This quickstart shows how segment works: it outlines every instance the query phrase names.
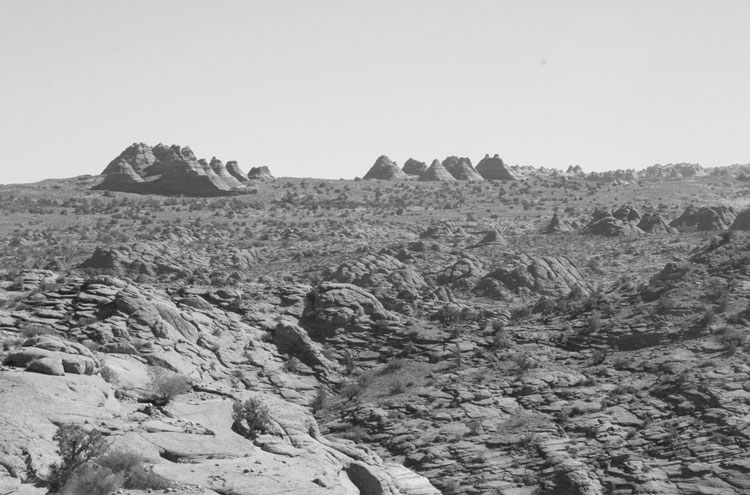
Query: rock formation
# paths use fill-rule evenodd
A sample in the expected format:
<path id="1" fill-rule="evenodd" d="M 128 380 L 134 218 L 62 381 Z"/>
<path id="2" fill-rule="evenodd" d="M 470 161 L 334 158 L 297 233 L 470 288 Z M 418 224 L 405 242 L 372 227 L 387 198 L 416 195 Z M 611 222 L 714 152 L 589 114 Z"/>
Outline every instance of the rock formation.
<path id="1" fill-rule="evenodd" d="M 414 176 L 419 177 L 427 168 L 426 163 L 410 158 L 404 163 L 403 169 L 402 169 L 404 173 L 410 176 Z"/>
<path id="2" fill-rule="evenodd" d="M 248 182 L 248 177 L 241 169 L 236 161 L 227 161 L 226 167 L 229 173 L 236 179 L 241 182 Z"/>
<path id="3" fill-rule="evenodd" d="M 551 234 L 567 232 L 571 232 L 573 229 L 563 220 L 559 216 L 557 212 L 555 212 L 552 217 L 550 221 L 545 228 L 543 232 L 547 234 Z"/>
<path id="4" fill-rule="evenodd" d="M 523 254 L 508 266 L 498 267 L 485 276 L 476 286 L 475 292 L 503 299 L 509 294 L 524 291 L 556 297 L 565 296 L 574 289 L 589 293 L 590 285 L 586 282 L 578 270 L 575 264 L 565 257 L 553 257 L 549 256 L 533 257 Z"/>
<path id="5" fill-rule="evenodd" d="M 733 222 L 729 228 L 732 230 L 750 230 L 750 208 L 742 211 L 738 214 Z"/>
<path id="6" fill-rule="evenodd" d="M 590 222 L 581 231 L 582 234 L 589 234 L 600 235 L 610 237 L 635 235 L 644 233 L 637 226 L 637 220 L 627 221 L 631 216 L 635 218 L 638 212 L 633 213 L 630 208 L 622 208 L 617 211 L 620 218 L 615 217 L 609 210 L 598 211 L 594 213 Z"/>
<path id="7" fill-rule="evenodd" d="M 441 163 L 449 173 L 458 180 L 477 181 L 481 181 L 485 179 L 474 169 L 469 158 L 461 158 L 454 156 L 449 156 Z"/>
<path id="8" fill-rule="evenodd" d="M 722 230 L 727 229 L 735 220 L 736 214 L 733 208 L 722 205 L 709 207 L 696 207 L 691 205 L 683 212 L 681 216 L 669 223 L 669 225 L 676 228 L 681 232 Z"/>
<path id="9" fill-rule="evenodd" d="M 271 180 L 275 178 L 271 173 L 269 168 L 266 166 L 260 166 L 258 167 L 252 167 L 248 173 L 247 178 L 251 180 Z"/>
<path id="10" fill-rule="evenodd" d="M 241 190 L 245 187 L 227 171 L 222 162 L 214 158 L 210 164 L 203 160 L 198 160 L 189 147 L 158 145 L 152 148 L 144 143 L 135 143 L 129 147 L 110 163 L 102 173 L 104 180 L 92 189 L 140 193 L 145 194 L 212 196 L 224 195 L 236 190 Z"/>
<path id="11" fill-rule="evenodd" d="M 381 155 L 367 173 L 364 177 L 364 179 L 393 180 L 400 180 L 408 178 L 407 174 L 402 171 L 391 159 L 384 155 Z"/>
<path id="12" fill-rule="evenodd" d="M 449 173 L 441 163 L 436 159 L 434 159 L 430 167 L 419 177 L 419 181 L 456 181 L 455 177 Z"/>
<path id="13" fill-rule="evenodd" d="M 671 234 L 680 232 L 675 228 L 670 226 L 659 213 L 653 213 L 649 212 L 643 214 L 637 227 L 647 233 L 667 233 Z"/>
<path id="14" fill-rule="evenodd" d="M 476 167 L 476 171 L 485 179 L 490 180 L 499 180 L 504 181 L 517 179 L 513 173 L 507 168 L 500 157 L 496 154 L 491 158 L 488 153 L 479 163 Z"/>

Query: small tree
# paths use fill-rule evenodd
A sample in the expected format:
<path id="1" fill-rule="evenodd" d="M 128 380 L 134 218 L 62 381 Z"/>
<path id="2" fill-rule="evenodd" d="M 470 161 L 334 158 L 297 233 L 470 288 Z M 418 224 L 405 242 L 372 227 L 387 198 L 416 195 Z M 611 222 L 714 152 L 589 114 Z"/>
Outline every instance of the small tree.
<path id="1" fill-rule="evenodd" d="M 53 465 L 50 471 L 49 483 L 52 493 L 60 490 L 77 470 L 87 463 L 99 457 L 105 453 L 109 446 L 103 434 L 96 430 L 86 430 L 82 426 L 73 424 L 65 424 L 58 429 L 53 438 L 57 443 L 61 461 Z"/>
<path id="2" fill-rule="evenodd" d="M 270 416 L 268 407 L 262 400 L 255 398 L 250 398 L 244 402 L 237 400 L 233 406 L 233 429 L 245 437 L 251 439 L 256 438 L 258 434 L 266 431 L 270 425 Z"/>

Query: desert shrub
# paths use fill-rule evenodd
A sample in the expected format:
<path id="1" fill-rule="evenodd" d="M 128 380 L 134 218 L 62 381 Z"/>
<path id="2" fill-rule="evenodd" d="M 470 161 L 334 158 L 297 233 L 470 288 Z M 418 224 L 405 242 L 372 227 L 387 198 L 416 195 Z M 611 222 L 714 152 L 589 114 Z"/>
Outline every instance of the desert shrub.
<path id="1" fill-rule="evenodd" d="M 389 386 L 389 393 L 393 395 L 404 393 L 406 391 L 406 387 L 402 381 L 396 378 L 392 380 Z"/>
<path id="2" fill-rule="evenodd" d="M 123 485 L 124 477 L 122 473 L 115 473 L 110 469 L 93 464 L 86 464 L 72 474 L 60 492 L 63 495 L 109 495 L 113 493 Z"/>
<path id="3" fill-rule="evenodd" d="M 350 375 L 353 371 L 356 364 L 353 353 L 349 349 L 345 349 L 342 353 L 342 363 L 344 367 L 344 371 L 346 375 Z"/>
<path id="4" fill-rule="evenodd" d="M 150 388 L 153 395 L 153 403 L 161 408 L 166 405 L 177 396 L 191 391 L 192 387 L 188 378 L 178 373 L 172 372 L 160 367 L 155 367 L 150 370 L 151 377 Z"/>
<path id="5" fill-rule="evenodd" d="M 702 315 L 699 321 L 699 325 L 704 328 L 709 327 L 713 323 L 715 319 L 715 315 L 713 310 L 710 306 L 706 306 Z"/>
<path id="6" fill-rule="evenodd" d="M 289 360 L 284 363 L 283 367 L 284 371 L 291 373 L 296 374 L 300 372 L 302 363 L 299 359 L 295 357 L 291 357 Z"/>
<path id="7" fill-rule="evenodd" d="M 588 329 L 591 334 L 600 330 L 602 325 L 600 313 L 595 312 L 590 315 L 587 322 L 588 324 Z"/>
<path id="8" fill-rule="evenodd" d="M 255 438 L 259 433 L 263 433 L 267 431 L 270 425 L 270 412 L 268 406 L 261 400 L 257 398 L 251 398 L 244 401 L 235 401 L 233 408 L 233 419 L 234 421 L 233 428 L 247 438 Z"/>
<path id="9" fill-rule="evenodd" d="M 102 433 L 97 430 L 86 430 L 82 426 L 73 424 L 66 424 L 59 427 L 53 438 L 57 445 L 61 460 L 51 467 L 48 480 L 52 492 L 59 492 L 71 479 L 73 474 L 81 467 L 99 457 L 107 451 L 108 444 Z"/>
<path id="10" fill-rule="evenodd" d="M 388 374 L 393 373 L 400 369 L 404 367 L 405 361 L 402 359 L 394 359 L 386 364 L 384 368 L 381 370 L 381 374 Z"/>
<path id="11" fill-rule="evenodd" d="M 112 472 L 122 476 L 122 483 L 124 488 L 141 490 L 162 489 L 167 488 L 171 485 L 169 481 L 145 467 L 144 464 L 145 460 L 143 456 L 134 452 L 126 450 L 115 450 L 104 455 L 95 461 L 98 465 L 108 469 Z"/>
<path id="12" fill-rule="evenodd" d="M 531 309 L 526 306 L 520 306 L 516 307 L 510 309 L 510 320 L 513 322 L 519 322 L 529 317 L 532 313 Z"/>
<path id="13" fill-rule="evenodd" d="M 350 383 L 341 388 L 341 395 L 345 397 L 349 401 L 353 400 L 357 396 L 361 394 L 365 390 L 360 384 L 356 383 Z"/>
<path id="14" fill-rule="evenodd" d="M 101 377 L 108 383 L 113 384 L 117 384 L 119 380 L 119 377 L 117 373 L 113 368 L 106 364 L 104 364 L 100 370 Z"/>
<path id="15" fill-rule="evenodd" d="M 313 411 L 313 412 L 317 412 L 327 407 L 329 399 L 328 394 L 326 390 L 322 388 L 318 388 L 315 396 L 312 400 L 310 405 Z"/>
<path id="16" fill-rule="evenodd" d="M 18 347 L 23 343 L 25 339 L 21 338 L 14 337 L 10 337 L 0 341 L 0 351 L 6 351 L 14 349 Z"/>
<path id="17" fill-rule="evenodd" d="M 720 341 L 723 345 L 725 350 L 728 354 L 732 355 L 740 348 L 744 346 L 747 341 L 747 335 L 739 329 L 735 328 L 729 328 L 724 330 L 720 338 Z"/>
<path id="18" fill-rule="evenodd" d="M 510 349 L 513 345 L 513 341 L 509 337 L 503 326 L 496 329 L 493 336 L 492 347 L 493 350 Z M 493 329 L 495 329 L 495 325 L 493 323 Z"/>
<path id="19" fill-rule="evenodd" d="M 518 352 L 512 358 L 519 372 L 523 372 L 527 371 L 531 369 L 539 367 L 539 363 L 527 352 Z"/>
<path id="20" fill-rule="evenodd" d="M 41 335 L 45 335 L 54 334 L 54 330 L 50 327 L 35 323 L 31 323 L 24 326 L 21 330 L 21 335 L 25 338 L 29 338 Z"/>

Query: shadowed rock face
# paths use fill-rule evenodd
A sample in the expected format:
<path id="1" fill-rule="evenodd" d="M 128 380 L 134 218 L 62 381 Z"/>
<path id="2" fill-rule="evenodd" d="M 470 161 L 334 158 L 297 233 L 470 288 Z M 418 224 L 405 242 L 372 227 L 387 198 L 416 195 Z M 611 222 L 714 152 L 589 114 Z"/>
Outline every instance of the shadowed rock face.
<path id="1" fill-rule="evenodd" d="M 419 181 L 455 181 L 456 179 L 436 158 L 432 163 L 430 167 L 420 176 Z"/>
<path id="2" fill-rule="evenodd" d="M 204 160 L 198 160 L 190 148 L 176 145 L 168 146 L 160 143 L 153 148 L 143 143 L 135 143 L 129 147 L 107 166 L 103 172 L 104 180 L 92 189 L 108 190 L 149 194 L 210 196 L 223 195 L 235 190 L 240 190 L 245 187 L 239 180 L 232 176 L 220 160 L 213 158 L 210 164 Z"/>
<path id="3" fill-rule="evenodd" d="M 739 213 L 730 227 L 730 229 L 735 230 L 750 230 L 750 209 L 746 209 Z"/>
<path id="4" fill-rule="evenodd" d="M 395 180 L 408 179 L 407 175 L 389 158 L 385 155 L 381 155 L 363 178 L 366 179 Z"/>
<path id="5" fill-rule="evenodd" d="M 485 179 L 473 168 L 470 158 L 451 156 L 445 159 L 442 164 L 451 175 L 458 180 L 477 181 L 481 181 Z"/>
<path id="6" fill-rule="evenodd" d="M 410 157 L 404 164 L 403 169 L 402 169 L 405 174 L 413 176 L 419 176 L 427 170 L 427 166 L 425 162 L 418 161 Z"/>
<path id="7" fill-rule="evenodd" d="M 488 153 L 479 163 L 476 168 L 476 170 L 484 179 L 491 180 L 515 180 L 517 179 L 507 168 L 500 157 L 496 153 L 491 159 Z"/>
<path id="8" fill-rule="evenodd" d="M 669 225 L 678 229 L 682 232 L 722 230 L 727 229 L 735 220 L 736 214 L 733 208 L 722 205 L 721 206 L 703 207 L 698 208 L 691 205 L 685 210 L 681 216 L 669 223 Z"/>
<path id="9" fill-rule="evenodd" d="M 275 178 L 271 173 L 269 168 L 266 166 L 260 166 L 258 167 L 252 167 L 248 174 L 247 178 L 251 180 L 271 180 Z"/>

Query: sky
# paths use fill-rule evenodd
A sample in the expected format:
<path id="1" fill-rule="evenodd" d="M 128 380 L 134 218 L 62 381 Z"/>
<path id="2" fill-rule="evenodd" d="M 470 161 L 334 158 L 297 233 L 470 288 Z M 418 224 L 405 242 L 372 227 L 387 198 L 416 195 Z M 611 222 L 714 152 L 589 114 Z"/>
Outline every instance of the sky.
<path id="1" fill-rule="evenodd" d="M 686 162 L 715 166 L 750 162 L 750 2 L 743 0 L 566 0 L 313 0 L 65 0 L 0 0 L 0 183 L 11 183 L 98 173 L 132 142 L 190 145 L 198 157 L 237 160 L 243 170 L 266 164 L 276 176 L 351 178 L 364 175 L 380 154 L 401 164 L 410 157 L 427 162 L 453 155 L 469 157 L 475 165 L 485 154 L 498 154 L 506 163 L 563 169 L 578 164 L 586 171 L 641 168 L 654 164 Z"/>

